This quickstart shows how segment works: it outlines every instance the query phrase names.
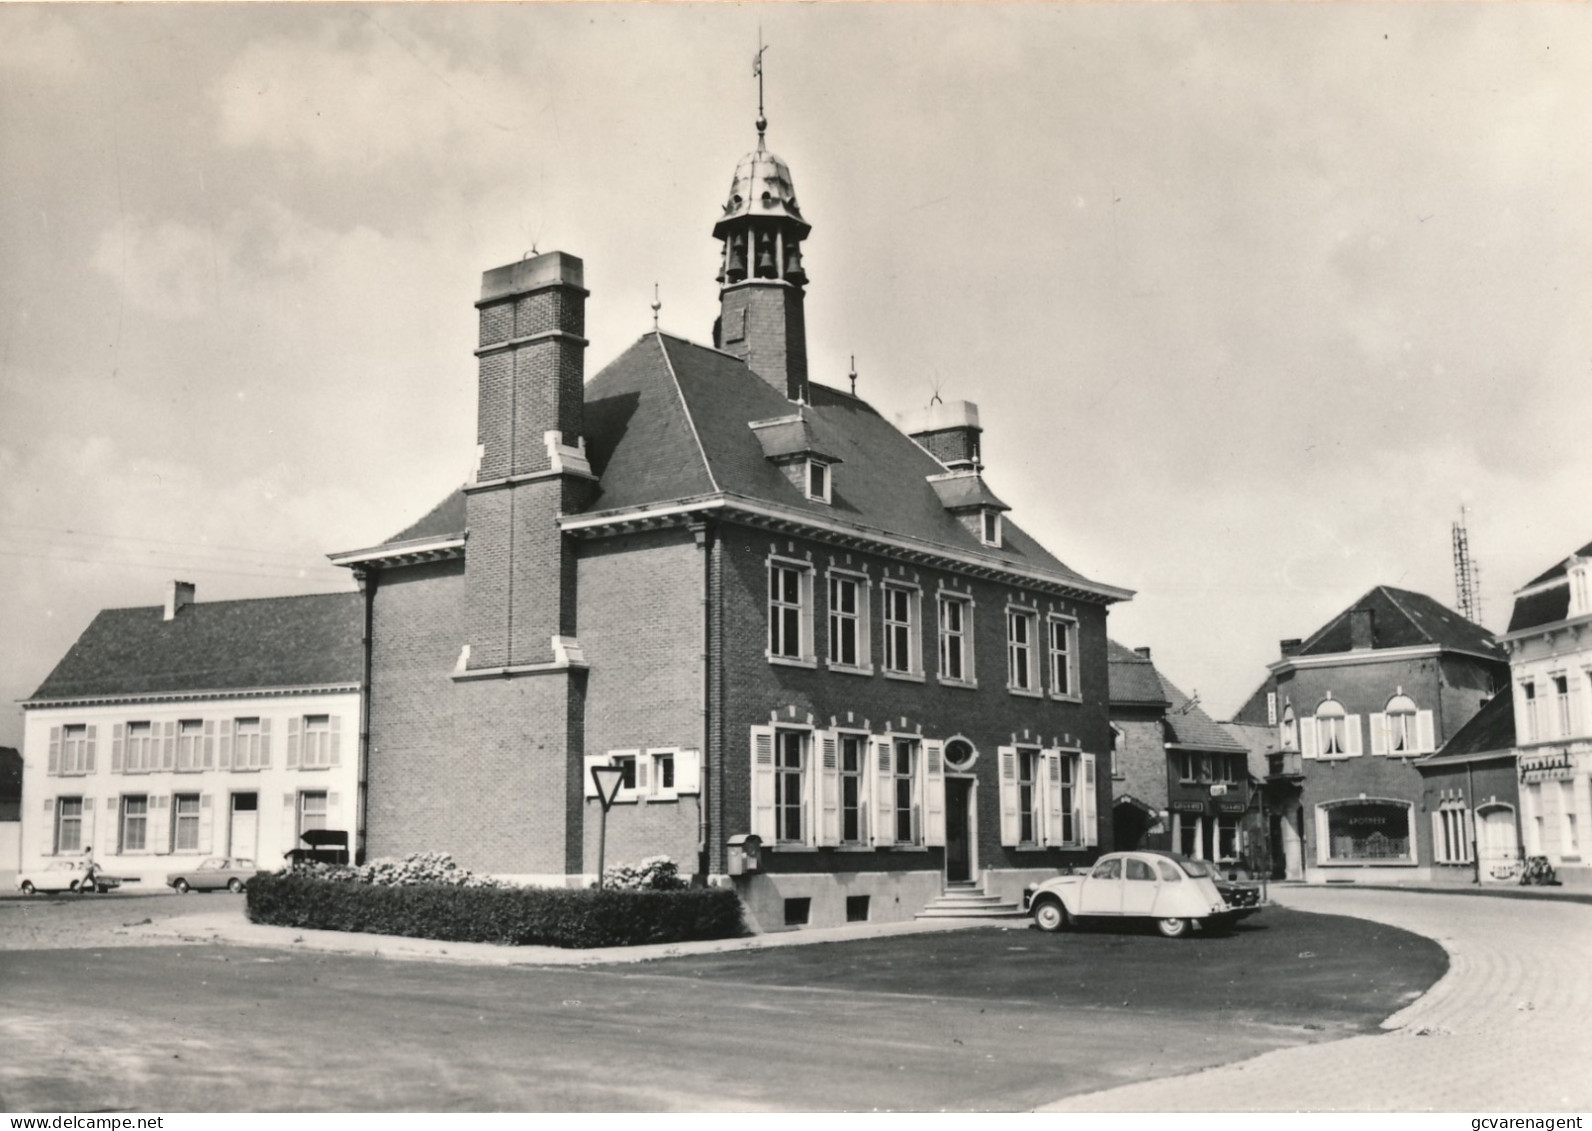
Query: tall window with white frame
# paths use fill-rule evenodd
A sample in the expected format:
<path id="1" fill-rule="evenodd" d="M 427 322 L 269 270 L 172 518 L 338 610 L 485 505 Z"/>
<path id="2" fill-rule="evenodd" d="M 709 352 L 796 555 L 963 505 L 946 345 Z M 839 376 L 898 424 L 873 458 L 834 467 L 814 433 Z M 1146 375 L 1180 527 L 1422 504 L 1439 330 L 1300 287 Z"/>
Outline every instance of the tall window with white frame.
<path id="1" fill-rule="evenodd" d="M 1079 758 L 1078 754 L 1064 752 L 1056 763 L 1058 778 L 1054 784 L 1058 789 L 1061 820 L 1061 829 L 1057 831 L 1060 843 L 1075 844 L 1082 840 L 1081 831 L 1077 826 L 1078 816 L 1076 808 L 1076 786 L 1079 776 L 1078 766 Z"/>
<path id="2" fill-rule="evenodd" d="M 60 774 L 84 774 L 92 771 L 92 749 L 89 738 L 89 727 L 85 724 L 73 724 L 63 726 L 60 759 Z"/>
<path id="3" fill-rule="evenodd" d="M 1524 741 L 1529 743 L 1538 741 L 1541 731 L 1538 724 L 1536 688 L 1532 680 L 1522 681 L 1521 688 L 1524 701 L 1521 724 Z"/>
<path id="4" fill-rule="evenodd" d="M 146 851 L 147 844 L 148 797 L 143 795 L 122 797 L 121 807 L 120 852 L 125 853 Z"/>
<path id="5" fill-rule="evenodd" d="M 1008 609 L 1007 615 L 1008 637 L 1008 686 L 1012 691 L 1033 691 L 1035 682 L 1034 663 L 1034 613 L 1019 609 Z"/>
<path id="6" fill-rule="evenodd" d="M 792 565 L 775 563 L 770 566 L 769 649 L 771 656 L 790 659 L 800 659 L 804 656 L 803 625 L 805 608 L 806 570 Z"/>
<path id="7" fill-rule="evenodd" d="M 199 794 L 180 794 L 174 796 L 172 804 L 173 820 L 172 848 L 174 852 L 193 852 L 199 850 L 199 834 L 201 801 Z"/>
<path id="8" fill-rule="evenodd" d="M 911 739 L 895 739 L 894 744 L 893 773 L 895 828 L 896 843 L 913 844 L 919 843 L 921 823 L 915 785 L 920 753 L 918 741 Z"/>
<path id="9" fill-rule="evenodd" d="M 777 841 L 791 845 L 806 843 L 807 824 L 806 819 L 806 782 L 810 736 L 806 731 L 782 730 L 776 733 L 775 790 L 775 812 Z"/>
<path id="10" fill-rule="evenodd" d="M 82 839 L 83 801 L 82 797 L 63 797 L 56 800 L 56 808 L 55 849 L 57 853 L 77 852 L 83 848 Z"/>
<path id="11" fill-rule="evenodd" d="M 298 834 L 301 838 L 305 832 L 327 828 L 328 818 L 328 794 L 324 791 L 301 791 L 298 796 Z"/>
<path id="12" fill-rule="evenodd" d="M 124 772 L 131 773 L 147 772 L 157 768 L 152 722 L 147 721 L 128 722 L 126 729 L 126 749 L 124 761 Z"/>
<path id="13" fill-rule="evenodd" d="M 328 767 L 334 764 L 334 736 L 331 717 L 327 715 L 308 715 L 303 717 L 301 765 L 306 768 Z"/>
<path id="14" fill-rule="evenodd" d="M 966 598 L 941 594 L 938 601 L 939 639 L 939 677 L 943 680 L 971 683 L 972 675 L 970 661 L 969 639 L 971 624 L 971 602 Z"/>
<path id="15" fill-rule="evenodd" d="M 1557 737 L 1568 738 L 1572 735 L 1569 678 L 1567 674 L 1559 673 L 1551 677 L 1554 690 L 1554 708 Z"/>
<path id="16" fill-rule="evenodd" d="M 1019 749 L 1018 754 L 1018 803 L 1020 823 L 1020 842 L 1025 845 L 1038 843 L 1041 819 L 1039 782 L 1041 755 L 1039 750 Z"/>
<path id="17" fill-rule="evenodd" d="M 1318 706 L 1315 719 L 1318 738 L 1318 751 L 1322 757 L 1340 756 L 1348 752 L 1346 711 L 1337 700 L 1328 699 Z"/>
<path id="18" fill-rule="evenodd" d="M 1411 698 L 1401 693 L 1389 701 L 1385 709 L 1389 752 L 1393 754 L 1408 754 L 1418 751 L 1417 724 L 1417 706 Z"/>
<path id="19" fill-rule="evenodd" d="M 1049 622 L 1049 650 L 1051 691 L 1053 695 L 1071 697 L 1078 696 L 1076 676 L 1076 642 L 1077 622 L 1070 619 L 1053 616 Z"/>
<path id="20" fill-rule="evenodd" d="M 234 728 L 233 767 L 238 770 L 256 770 L 265 766 L 262 721 L 257 717 L 235 719 Z"/>
<path id="21" fill-rule="evenodd" d="M 195 771 L 203 768 L 202 756 L 203 724 L 201 720 L 183 720 L 178 723 L 176 768 L 180 771 Z"/>
<path id="22" fill-rule="evenodd" d="M 1559 801 L 1559 810 L 1561 818 L 1561 840 L 1560 853 L 1561 857 L 1580 857 L 1579 833 L 1574 800 L 1573 781 L 1562 780 L 1558 784 L 1560 788 Z"/>
<path id="23" fill-rule="evenodd" d="M 846 575 L 831 574 L 829 578 L 829 661 L 832 665 L 856 668 L 863 664 L 862 646 L 865 623 L 862 616 L 863 584 L 858 578 Z"/>
<path id="24" fill-rule="evenodd" d="M 866 778 L 866 737 L 853 734 L 843 734 L 839 736 L 840 756 L 840 840 L 846 844 L 860 844 L 866 840 L 864 796 L 864 785 Z"/>
<path id="25" fill-rule="evenodd" d="M 917 599 L 916 591 L 900 586 L 886 586 L 883 591 L 884 606 L 884 631 L 885 649 L 884 666 L 887 671 L 899 674 L 911 674 L 917 670 L 914 643 L 916 632 L 915 606 Z"/>

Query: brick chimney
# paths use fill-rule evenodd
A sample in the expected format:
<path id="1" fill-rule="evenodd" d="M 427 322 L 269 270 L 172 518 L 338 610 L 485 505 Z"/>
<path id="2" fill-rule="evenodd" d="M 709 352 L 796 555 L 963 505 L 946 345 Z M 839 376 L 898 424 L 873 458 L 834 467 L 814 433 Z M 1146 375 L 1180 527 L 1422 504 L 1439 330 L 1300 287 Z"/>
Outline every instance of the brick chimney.
<path id="1" fill-rule="evenodd" d="M 566 660 L 558 640 L 574 637 L 575 556 L 557 526 L 559 515 L 584 506 L 594 480 L 585 457 L 583 430 L 584 290 L 582 260 L 561 252 L 551 252 L 484 272 L 479 302 L 478 466 L 474 481 L 465 487 L 469 536 L 466 553 L 467 619 L 470 669 L 518 666 Z"/>
<path id="2" fill-rule="evenodd" d="M 1280 641 L 1280 656 L 1284 659 L 1292 658 L 1301 652 L 1303 641 L 1299 638 L 1285 638 Z"/>
<path id="3" fill-rule="evenodd" d="M 1356 608 L 1349 611 L 1349 620 L 1351 649 L 1356 651 L 1373 649 L 1374 645 L 1374 610 L 1369 608 Z"/>
<path id="4" fill-rule="evenodd" d="M 898 426 L 951 470 L 978 470 L 982 469 L 981 448 L 981 430 L 977 406 L 970 401 L 958 400 L 949 402 L 935 401 L 925 408 L 898 418 Z"/>
<path id="5" fill-rule="evenodd" d="M 1138 656 L 1147 661 L 1150 661 L 1152 657 L 1151 648 L 1148 646 L 1140 646 L 1132 649 Z"/>
<path id="6" fill-rule="evenodd" d="M 195 603 L 196 587 L 194 583 L 174 580 L 169 584 L 163 614 L 163 621 L 172 621 L 182 609 Z"/>

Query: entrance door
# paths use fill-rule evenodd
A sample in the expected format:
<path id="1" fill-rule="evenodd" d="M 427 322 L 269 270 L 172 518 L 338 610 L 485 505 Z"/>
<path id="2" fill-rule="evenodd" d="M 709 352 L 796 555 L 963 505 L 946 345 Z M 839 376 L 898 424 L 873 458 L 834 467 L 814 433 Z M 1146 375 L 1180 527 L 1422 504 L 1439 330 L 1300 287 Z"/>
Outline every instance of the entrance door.
<path id="1" fill-rule="evenodd" d="M 231 800 L 231 816 L 228 855 L 235 858 L 254 859 L 256 855 L 257 835 L 258 797 L 257 793 L 233 793 Z"/>
<path id="2" fill-rule="evenodd" d="M 945 781 L 946 843 L 946 875 L 948 883 L 972 880 L 972 848 L 971 781 L 965 778 L 947 777 Z"/>
<path id="3" fill-rule="evenodd" d="M 1505 806 L 1496 806 L 1478 810 L 1476 830 L 1479 870 L 1482 880 L 1509 881 L 1517 875 L 1519 863 L 1517 837 L 1513 810 Z"/>

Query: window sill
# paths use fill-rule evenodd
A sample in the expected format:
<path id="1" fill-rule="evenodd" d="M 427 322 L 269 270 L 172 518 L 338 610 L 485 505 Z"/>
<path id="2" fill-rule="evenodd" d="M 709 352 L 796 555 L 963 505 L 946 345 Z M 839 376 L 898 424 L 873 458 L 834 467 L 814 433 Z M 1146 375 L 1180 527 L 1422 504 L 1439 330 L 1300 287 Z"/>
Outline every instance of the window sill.
<path id="1" fill-rule="evenodd" d="M 772 847 L 776 851 L 783 854 L 797 854 L 816 853 L 820 850 L 817 846 L 793 843 L 777 843 Z"/>
<path id="2" fill-rule="evenodd" d="M 1044 698 L 1044 693 L 1038 690 L 1021 688 L 1009 684 L 1007 687 L 1008 692 L 1013 695 L 1038 699 Z"/>
<path id="3" fill-rule="evenodd" d="M 765 655 L 768 662 L 773 665 L 786 666 L 809 669 L 816 669 L 818 665 L 816 659 L 798 658 L 779 656 L 766 652 Z"/>
<path id="4" fill-rule="evenodd" d="M 881 674 L 886 678 L 900 681 L 920 683 L 927 682 L 924 674 L 920 672 L 903 672 L 884 670 Z"/>
<path id="5" fill-rule="evenodd" d="M 1579 864 L 1583 861 L 1579 854 L 1561 855 L 1560 860 L 1561 864 Z"/>
<path id="6" fill-rule="evenodd" d="M 339 768 L 339 767 L 320 765 L 300 765 L 297 769 L 307 772 L 324 772 Z"/>
<path id="7" fill-rule="evenodd" d="M 1417 861 L 1410 859 L 1388 860 L 1382 859 L 1349 860 L 1342 859 L 1322 862 L 1318 862 L 1318 867 L 1328 868 L 1343 867 L 1417 867 Z"/>
<path id="8" fill-rule="evenodd" d="M 1082 697 L 1078 694 L 1068 693 L 1060 694 L 1052 692 L 1049 697 L 1055 701 L 1082 704 Z"/>
<path id="9" fill-rule="evenodd" d="M 866 677 L 872 677 L 875 673 L 873 666 L 848 665 L 830 662 L 827 666 L 827 670 L 834 673 Z"/>
<path id="10" fill-rule="evenodd" d="M 875 846 L 873 851 L 880 852 L 888 851 L 903 852 L 919 852 L 926 853 L 930 851 L 931 846 L 901 842 L 899 843 Z"/>
<path id="11" fill-rule="evenodd" d="M 969 680 L 945 678 L 937 678 L 936 682 L 942 687 L 969 690 L 977 690 L 978 684 L 976 680 Z"/>

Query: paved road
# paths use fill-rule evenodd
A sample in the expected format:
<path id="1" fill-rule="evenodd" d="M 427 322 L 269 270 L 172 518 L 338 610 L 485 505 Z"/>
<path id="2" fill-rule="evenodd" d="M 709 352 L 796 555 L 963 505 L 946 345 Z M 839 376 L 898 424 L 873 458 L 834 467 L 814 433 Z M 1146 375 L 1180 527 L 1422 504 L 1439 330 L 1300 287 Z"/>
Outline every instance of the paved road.
<path id="1" fill-rule="evenodd" d="M 1384 1023 L 1387 1033 L 1272 1051 L 1254 1058 L 1186 1076 L 1161 1079 L 1073 1097 L 1042 1111 L 1427 1111 L 1516 1112 L 1592 1110 L 1592 907 L 1580 903 L 1473 898 L 1427 893 L 1281 887 L 1272 893 L 1279 902 L 1303 910 L 1354 916 L 1385 923 L 1438 940 L 1450 953 L 1450 971 L 1422 998 Z"/>

